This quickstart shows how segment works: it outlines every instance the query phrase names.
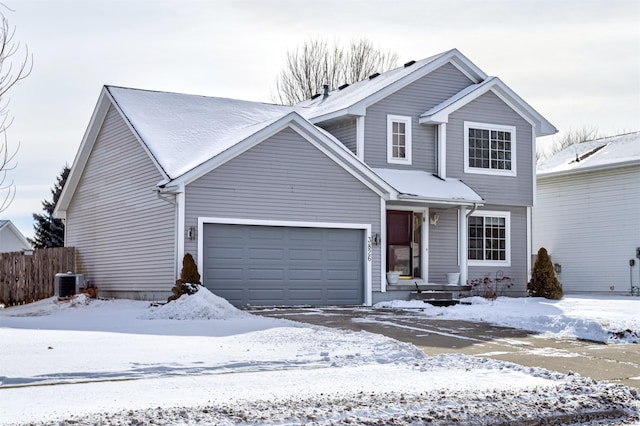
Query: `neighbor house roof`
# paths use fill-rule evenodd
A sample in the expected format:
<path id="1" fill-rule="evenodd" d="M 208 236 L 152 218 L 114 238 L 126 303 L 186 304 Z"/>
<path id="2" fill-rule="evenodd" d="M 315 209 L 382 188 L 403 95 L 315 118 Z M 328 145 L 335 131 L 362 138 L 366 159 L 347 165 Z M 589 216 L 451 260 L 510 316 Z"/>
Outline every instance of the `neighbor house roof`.
<path id="1" fill-rule="evenodd" d="M 562 150 L 550 157 L 540 162 L 537 166 L 537 177 L 544 177 L 564 174 L 584 172 L 606 168 L 612 168 L 633 165 L 640 165 L 640 131 L 574 144 Z"/>
<path id="2" fill-rule="evenodd" d="M 14 224 L 9 220 L 0 220 L 0 232 L 11 232 L 14 236 L 17 241 L 23 246 L 22 249 L 31 249 L 32 247 L 28 240 L 26 238 Z M 0 248 L 2 248 L 2 245 L 0 245 Z"/>

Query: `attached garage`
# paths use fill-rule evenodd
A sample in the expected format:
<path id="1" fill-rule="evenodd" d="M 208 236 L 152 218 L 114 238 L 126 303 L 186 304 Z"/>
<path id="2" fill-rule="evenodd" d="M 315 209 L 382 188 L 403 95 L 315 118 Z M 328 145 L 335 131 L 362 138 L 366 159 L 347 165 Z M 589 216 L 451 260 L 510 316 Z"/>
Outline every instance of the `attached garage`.
<path id="1" fill-rule="evenodd" d="M 366 229 L 353 227 L 280 226 L 222 223 L 203 223 L 201 228 L 202 236 L 202 258 L 203 284 L 214 293 L 237 305 L 355 305 L 365 303 L 365 284 L 366 278 L 365 247 Z"/>

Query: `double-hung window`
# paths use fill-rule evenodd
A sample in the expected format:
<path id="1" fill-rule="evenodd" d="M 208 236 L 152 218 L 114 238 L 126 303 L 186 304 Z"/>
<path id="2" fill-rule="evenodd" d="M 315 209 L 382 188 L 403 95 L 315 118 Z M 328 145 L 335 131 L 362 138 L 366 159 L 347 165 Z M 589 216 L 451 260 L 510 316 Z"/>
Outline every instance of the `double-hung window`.
<path id="1" fill-rule="evenodd" d="M 464 169 L 465 173 L 472 173 L 516 176 L 516 149 L 515 138 L 516 130 L 514 126 L 509 126 L 468 122 L 464 122 L 464 153 L 465 157 Z"/>
<path id="2" fill-rule="evenodd" d="M 411 157 L 412 149 L 411 116 L 405 116 L 387 115 L 387 162 L 395 164 L 405 164 L 410 165 L 412 160 Z"/>
<path id="3" fill-rule="evenodd" d="M 476 266 L 510 266 L 510 212 L 486 211 L 477 211 L 468 217 L 468 257 L 469 265 Z"/>

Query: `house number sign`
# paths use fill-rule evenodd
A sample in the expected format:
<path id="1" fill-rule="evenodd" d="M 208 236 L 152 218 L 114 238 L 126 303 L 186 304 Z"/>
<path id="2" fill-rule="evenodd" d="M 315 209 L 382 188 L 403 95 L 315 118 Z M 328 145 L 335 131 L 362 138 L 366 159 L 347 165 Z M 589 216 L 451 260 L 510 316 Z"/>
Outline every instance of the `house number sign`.
<path id="1" fill-rule="evenodd" d="M 372 260 L 372 237 L 369 236 L 367 239 L 367 259 L 370 263 Z"/>

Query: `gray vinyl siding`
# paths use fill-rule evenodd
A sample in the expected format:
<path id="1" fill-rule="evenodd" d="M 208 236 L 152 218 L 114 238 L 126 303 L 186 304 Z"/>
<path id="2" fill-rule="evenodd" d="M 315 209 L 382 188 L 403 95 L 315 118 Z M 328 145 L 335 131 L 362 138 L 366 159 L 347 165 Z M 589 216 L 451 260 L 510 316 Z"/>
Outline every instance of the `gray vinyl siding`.
<path id="1" fill-rule="evenodd" d="M 437 214 L 440 217 L 435 227 L 427 222 L 424 223 L 429 226 L 428 242 L 429 244 L 428 257 L 429 255 L 428 281 L 431 283 L 446 283 L 446 273 L 458 272 L 460 268 L 458 264 L 458 208 L 450 208 L 446 209 L 429 209 L 429 215 Z"/>
<path id="2" fill-rule="evenodd" d="M 373 234 L 380 233 L 380 197 L 291 129 L 286 129 L 188 185 L 185 191 L 185 227 L 197 226 L 198 217 L 217 217 L 268 220 L 371 224 Z M 372 265 L 372 284 L 374 292 L 380 289 L 380 246 L 374 246 Z M 198 256 L 196 241 L 185 240 L 185 251 Z"/>
<path id="3" fill-rule="evenodd" d="M 489 204 L 529 206 L 533 206 L 533 179 L 532 126 L 509 106 L 493 93 L 488 92 L 451 114 L 447 128 L 447 142 L 446 146 L 447 166 L 447 176 L 459 178 L 476 191 Z M 516 126 L 516 166 L 517 176 L 504 176 L 464 173 L 464 121 L 513 126 Z"/>
<path id="4" fill-rule="evenodd" d="M 474 82 L 472 81 L 451 64 L 446 64 L 419 80 L 399 90 L 373 105 L 367 108 L 365 120 L 365 162 L 372 167 L 399 168 L 406 168 L 423 170 L 432 173 L 436 171 L 435 138 L 435 126 L 420 125 L 418 121 L 421 114 L 449 98 Z M 407 166 L 387 163 L 387 115 L 412 116 L 412 166 Z"/>
<path id="5" fill-rule="evenodd" d="M 175 227 L 175 209 L 173 205 L 159 199 L 151 189 L 163 178 L 145 151 L 115 109 L 110 107 L 67 212 L 65 245 L 76 247 L 78 271 L 97 286 L 101 295 L 124 295 L 135 298 L 154 298 L 153 293 L 169 292 L 175 281 L 174 241 Z"/>
<path id="6" fill-rule="evenodd" d="M 357 155 L 356 119 L 349 119 L 338 122 L 322 123 L 318 125 L 326 130 L 339 140 L 352 152 Z"/>
<path id="7" fill-rule="evenodd" d="M 489 205 L 478 210 L 507 211 L 511 212 L 510 241 L 511 245 L 511 264 L 507 267 L 489 266 L 491 267 L 473 266 L 468 266 L 468 280 L 482 278 L 488 275 L 494 279 L 498 271 L 502 271 L 505 277 L 512 278 L 514 285 L 509 289 L 504 289 L 502 295 L 519 297 L 525 295 L 528 278 L 527 263 L 527 243 L 526 239 L 527 231 L 526 208 L 522 207 L 507 208 Z M 458 256 L 458 214 L 457 209 L 431 209 L 430 214 L 439 214 L 439 219 L 436 226 L 430 225 L 429 230 L 429 283 L 446 283 L 446 273 L 459 271 Z"/>
<path id="8" fill-rule="evenodd" d="M 468 271 L 468 279 L 470 280 L 483 278 L 488 276 L 495 280 L 497 272 L 501 271 L 505 277 L 510 277 L 513 283 L 512 287 L 499 292 L 499 295 L 518 297 L 526 296 L 526 291 L 528 279 L 527 260 L 527 230 L 526 207 L 516 207 L 506 208 L 488 205 L 480 210 L 507 211 L 511 211 L 511 225 L 510 233 L 511 241 L 511 262 L 509 267 L 493 266 L 488 267 L 474 266 L 469 266 Z"/>
<path id="9" fill-rule="evenodd" d="M 640 278 L 638 262 L 634 250 L 640 246 L 640 167 L 636 166 L 580 173 L 562 176 L 538 178 L 536 204 L 533 210 L 533 250 L 535 255 L 540 247 L 545 247 L 551 256 L 553 262 L 563 266 L 559 278 L 566 293 L 628 293 L 631 287 L 629 259 L 635 259 L 636 263 L 632 271 L 633 285 L 638 286 Z"/>

